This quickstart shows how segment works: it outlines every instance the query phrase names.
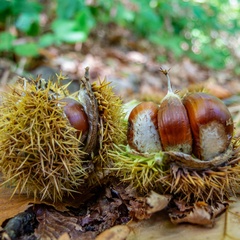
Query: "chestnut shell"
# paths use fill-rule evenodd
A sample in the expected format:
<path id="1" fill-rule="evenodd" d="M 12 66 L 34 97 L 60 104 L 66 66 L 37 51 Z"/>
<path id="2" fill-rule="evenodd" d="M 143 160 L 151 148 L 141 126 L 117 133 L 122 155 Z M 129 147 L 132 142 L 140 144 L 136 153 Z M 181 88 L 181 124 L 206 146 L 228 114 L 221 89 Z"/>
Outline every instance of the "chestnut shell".
<path id="1" fill-rule="evenodd" d="M 63 98 L 65 99 L 61 100 L 67 104 L 63 107 L 64 112 L 66 115 L 72 127 L 74 127 L 77 131 L 78 129 L 78 134 L 81 134 L 81 141 L 83 142 L 85 139 L 87 135 L 89 128 L 88 117 L 84 110 L 83 106 L 77 101 L 73 99 L 69 98 Z"/>
<path id="2" fill-rule="evenodd" d="M 168 93 L 168 94 L 163 100 L 160 106 L 158 113 L 158 128 L 161 141 L 162 145 L 164 151 L 177 151 L 186 153 L 190 154 L 192 150 L 192 138 L 189 120 L 188 119 L 187 112 L 180 98 L 176 94 L 172 93 Z"/>
<path id="3" fill-rule="evenodd" d="M 157 128 L 157 121 L 158 105 L 152 102 L 142 102 L 135 107 L 131 112 L 128 119 L 128 128 L 127 137 L 130 147 L 142 153 L 146 152 L 150 153 L 151 152 L 156 152 L 161 150 L 161 145 L 159 136 Z"/>
<path id="4" fill-rule="evenodd" d="M 228 147 L 231 141 L 233 134 L 233 121 L 230 112 L 222 101 L 216 97 L 202 92 L 188 94 L 188 95 L 183 98 L 183 103 L 187 111 L 193 136 L 193 154 L 198 158 L 202 160 L 207 160 L 212 158 L 225 151 Z"/>

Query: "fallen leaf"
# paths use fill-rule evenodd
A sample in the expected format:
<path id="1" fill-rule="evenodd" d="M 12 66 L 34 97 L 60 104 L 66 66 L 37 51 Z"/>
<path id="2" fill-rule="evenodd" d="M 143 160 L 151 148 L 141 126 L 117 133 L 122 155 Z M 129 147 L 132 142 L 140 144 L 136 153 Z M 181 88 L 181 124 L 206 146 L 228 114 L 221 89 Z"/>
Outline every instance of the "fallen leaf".
<path id="1" fill-rule="evenodd" d="M 128 226 L 124 225 L 117 225 L 103 232 L 94 239 L 97 240 L 126 240 L 130 232 L 130 228 Z"/>
<path id="2" fill-rule="evenodd" d="M 13 195 L 13 189 L 9 187 L 6 187 L 2 186 L 3 181 L 2 178 L 1 174 L 0 177 L 0 213 L 1 211 L 0 218 L 0 226 L 5 220 L 13 217 L 19 213 L 24 211 L 34 204 L 45 204 L 51 206 L 52 206 L 57 210 L 62 212 L 69 211 L 69 207 L 78 208 L 79 206 L 93 195 L 89 192 L 82 194 L 83 195 L 78 194 L 64 198 L 63 202 L 54 202 L 46 200 L 40 201 L 39 199 L 35 199 L 35 198 L 26 194 L 17 194 L 17 193 Z"/>
<path id="3" fill-rule="evenodd" d="M 12 191 L 9 190 L 11 189 L 0 188 L 0 213 L 1 211 L 0 218 L 0 226 L 6 220 L 13 217 L 19 213 L 23 212 L 30 207 L 34 200 L 33 198 L 29 198 L 25 195 L 14 195 L 11 199 Z"/>
<path id="4" fill-rule="evenodd" d="M 232 239 L 240 239 L 240 227 L 239 229 L 240 221 L 240 202 L 238 201 L 232 203 L 231 204 L 228 210 L 225 215 L 225 231 L 226 239 L 223 240 Z"/>
<path id="5" fill-rule="evenodd" d="M 69 235 L 67 234 L 69 233 L 64 233 L 57 239 L 60 240 L 71 240 Z"/>
<path id="6" fill-rule="evenodd" d="M 240 240 L 240 230 L 239 226 L 240 222 L 240 198 L 236 198 L 235 202 L 231 203 L 225 213 L 215 219 L 215 223 L 214 227 L 196 225 L 187 223 L 173 224 L 169 219 L 168 212 L 165 210 L 153 214 L 151 218 L 138 222 L 131 222 L 127 225 L 132 229 L 127 239 L 128 240 L 144 240 L 148 239 L 155 240 L 195 240 L 207 240 L 211 239 L 218 240 Z"/>
<path id="7" fill-rule="evenodd" d="M 204 84 L 204 86 L 209 92 L 211 94 L 221 99 L 225 99 L 230 97 L 234 94 L 233 93 L 229 91 L 231 90 L 226 89 L 226 87 L 224 87 L 218 84 L 213 82 L 214 81 L 208 81 L 208 82 Z"/>
<path id="8" fill-rule="evenodd" d="M 149 239 L 154 240 L 206 240 L 212 239 L 217 240 L 223 239 L 224 231 L 224 216 L 221 216 L 216 222 L 214 228 L 205 227 L 201 226 L 184 223 L 177 225 L 170 222 L 167 212 L 161 212 L 154 214 L 149 220 L 145 220 L 137 223 L 132 223 L 128 225 L 130 227 L 134 229 L 128 236 L 127 240 L 145 240 Z"/>
<path id="9" fill-rule="evenodd" d="M 23 212 L 26 210 L 34 204 L 38 204 L 43 203 L 52 206 L 58 210 L 63 212 L 68 210 L 67 206 L 77 207 L 80 203 L 79 198 L 78 201 L 75 199 L 66 198 L 64 202 L 54 202 L 42 201 L 32 198 L 34 197 L 27 196 L 27 194 L 18 194 L 12 195 L 12 189 L 8 188 L 0 187 L 0 213 L 1 211 L 0 218 L 0 226 L 5 220 L 9 219 L 13 217 L 19 213 Z"/>
<path id="10" fill-rule="evenodd" d="M 217 206 L 213 206 L 200 204 L 196 203 L 191 209 L 184 210 L 182 211 L 178 209 L 173 209 L 169 215 L 171 220 L 174 224 L 177 224 L 185 222 L 202 225 L 208 225 L 213 226 L 215 222 L 215 218 L 220 214 L 226 209 L 226 204 L 218 203 Z"/>
<path id="11" fill-rule="evenodd" d="M 150 208 L 147 211 L 148 214 L 154 213 L 155 212 L 160 211 L 165 208 L 166 208 L 168 204 L 171 199 L 171 196 L 163 195 L 161 195 L 153 191 L 152 190 L 150 194 L 147 198 L 147 202 Z"/>
<path id="12" fill-rule="evenodd" d="M 78 218 L 73 216 L 74 217 L 67 215 L 69 214 L 62 214 L 51 207 L 43 205 L 37 205 L 39 206 L 35 206 L 36 210 L 36 217 L 39 224 L 36 230 L 35 231 L 35 236 L 39 239 L 52 239 L 52 240 L 60 238 L 63 234 L 67 233 L 70 237 L 72 239 L 77 239 L 77 236 L 81 234 L 83 231 L 81 227 L 78 223 Z"/>

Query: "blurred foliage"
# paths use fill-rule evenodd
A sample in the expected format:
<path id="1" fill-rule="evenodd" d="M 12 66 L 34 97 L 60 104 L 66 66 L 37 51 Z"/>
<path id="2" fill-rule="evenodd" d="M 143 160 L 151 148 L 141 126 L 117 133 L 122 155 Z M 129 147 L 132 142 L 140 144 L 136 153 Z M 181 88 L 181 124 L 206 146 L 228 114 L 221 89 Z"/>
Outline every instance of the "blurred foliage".
<path id="1" fill-rule="evenodd" d="M 64 43 L 72 44 L 87 41 L 90 33 L 98 28 L 99 24 L 106 24 L 113 23 L 129 29 L 140 38 L 144 38 L 148 40 L 157 47 L 165 50 L 166 56 L 158 56 L 159 61 L 168 61 L 167 57 L 170 54 L 176 59 L 186 56 L 199 63 L 207 67 L 217 69 L 221 69 L 227 66 L 239 73 L 240 69 L 237 65 L 240 55 L 239 48 L 240 20 L 238 16 L 240 15 L 240 3 L 236 0 L 215 0 L 211 1 L 203 0 L 189 0 L 179 1 L 171 0 L 167 1 L 163 0 L 94 0 L 90 1 L 78 0 L 55 0 L 51 1 L 43 0 L 39 1 L 29 0 L 1 0 L 0 9 L 0 51 L 6 53 L 13 53 L 19 56 L 38 56 L 40 48 L 46 48 L 53 45 L 60 46 Z"/>

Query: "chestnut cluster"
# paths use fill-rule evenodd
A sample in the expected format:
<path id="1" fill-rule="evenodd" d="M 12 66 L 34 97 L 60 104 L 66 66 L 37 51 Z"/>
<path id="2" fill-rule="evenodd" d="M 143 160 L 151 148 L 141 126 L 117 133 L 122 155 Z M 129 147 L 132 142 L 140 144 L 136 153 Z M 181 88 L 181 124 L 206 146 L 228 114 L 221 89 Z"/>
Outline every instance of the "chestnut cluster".
<path id="1" fill-rule="evenodd" d="M 171 151 L 182 152 L 190 155 L 192 154 L 197 158 L 204 161 L 209 160 L 226 151 L 230 145 L 233 134 L 233 121 L 230 112 L 222 101 L 214 96 L 201 92 L 187 93 L 182 99 L 176 94 L 172 90 L 168 71 L 161 69 L 168 79 L 168 92 L 159 105 L 152 102 L 143 102 L 136 106 L 130 113 L 128 121 L 128 142 L 130 147 L 142 153 L 148 153 L 162 151 Z"/>
<path id="2" fill-rule="evenodd" d="M 182 97 L 172 91 L 169 75 L 167 70 L 160 69 L 166 76 L 168 80 L 168 93 L 159 104 L 152 102 L 142 102 L 132 109 L 129 115 L 127 134 L 128 145 L 119 147 L 117 151 L 113 153 L 117 175 L 122 181 L 134 187 L 136 191 L 142 194 L 149 194 L 152 189 L 155 193 L 170 195 L 172 199 L 168 209 L 175 208 L 175 203 L 178 202 L 188 207 L 193 206 L 198 202 L 202 202 L 211 209 L 219 203 L 221 204 L 227 201 L 239 191 L 240 181 L 240 165 L 239 163 L 240 149 L 239 145 L 240 141 L 238 137 L 233 137 L 233 119 L 228 109 L 220 99 L 203 92 L 192 92 L 187 93 Z M 182 217 L 188 215 L 188 211 L 183 208 L 179 212 L 178 216 L 173 218 L 185 219 Z"/>

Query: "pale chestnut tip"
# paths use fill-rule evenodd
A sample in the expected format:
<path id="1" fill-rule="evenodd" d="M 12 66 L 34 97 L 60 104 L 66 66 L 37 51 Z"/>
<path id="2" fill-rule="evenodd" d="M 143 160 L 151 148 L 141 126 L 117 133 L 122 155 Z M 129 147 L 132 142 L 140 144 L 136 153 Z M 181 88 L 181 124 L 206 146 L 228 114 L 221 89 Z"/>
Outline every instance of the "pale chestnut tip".
<path id="1" fill-rule="evenodd" d="M 73 99 L 69 98 L 65 98 L 61 101 L 67 104 L 63 107 L 63 109 L 65 114 L 68 119 L 68 120 L 72 127 L 74 127 L 77 131 L 78 129 L 79 134 L 81 134 L 81 141 L 84 141 L 87 135 L 89 128 L 88 116 L 87 115 L 84 110 L 83 106 L 77 101 Z"/>
<path id="2" fill-rule="evenodd" d="M 127 136 L 130 147 L 138 151 L 143 153 L 147 153 L 156 152 L 161 150 L 161 145 L 159 136 L 157 128 L 157 119 L 158 107 L 156 103 L 150 102 L 143 102 L 136 106 L 131 112 L 129 116 L 128 123 L 128 129 Z"/>
<path id="3" fill-rule="evenodd" d="M 207 160 L 212 158 L 225 151 L 228 147 L 231 141 L 233 134 L 233 129 L 234 129 L 232 117 L 228 109 L 224 103 L 219 99 L 211 95 L 201 92 L 196 93 L 192 93 L 184 97 L 183 103 L 187 111 L 190 123 L 193 136 L 193 154 L 198 158 L 203 160 Z"/>

